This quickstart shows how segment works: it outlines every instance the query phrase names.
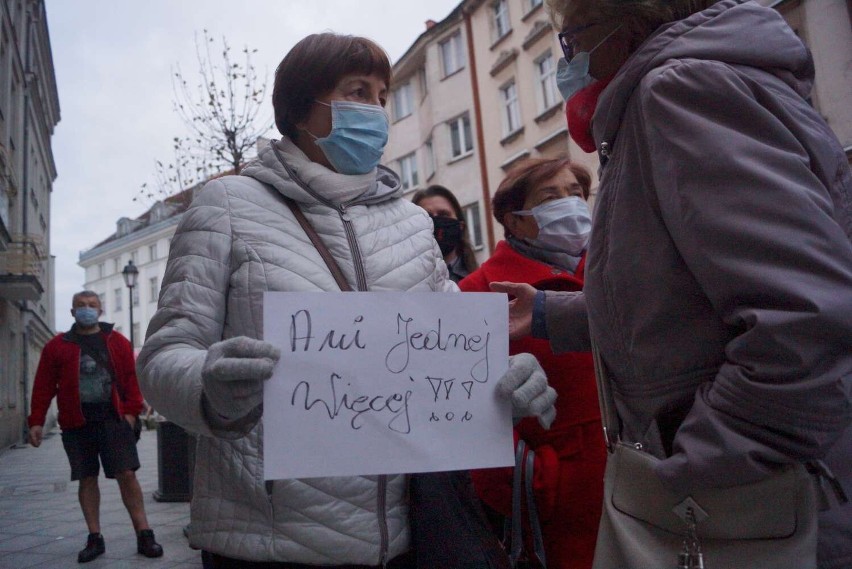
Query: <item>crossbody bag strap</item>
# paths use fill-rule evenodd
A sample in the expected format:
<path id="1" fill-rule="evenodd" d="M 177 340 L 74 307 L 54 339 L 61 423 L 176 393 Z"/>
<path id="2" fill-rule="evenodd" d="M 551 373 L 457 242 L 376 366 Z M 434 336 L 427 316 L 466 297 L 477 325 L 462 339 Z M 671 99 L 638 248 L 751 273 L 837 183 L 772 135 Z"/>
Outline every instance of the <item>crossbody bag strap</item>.
<path id="1" fill-rule="evenodd" d="M 534 551 L 540 565 L 541 569 L 547 569 L 546 556 L 543 541 L 543 535 L 536 505 L 533 485 L 534 477 L 534 463 L 535 453 L 531 448 L 527 454 L 525 462 L 525 495 L 527 503 L 531 529 L 533 536 Z"/>
<path id="2" fill-rule="evenodd" d="M 286 196 L 282 196 L 285 202 L 301 226 L 324 261 L 338 285 L 341 291 L 351 291 L 353 290 L 347 281 L 340 267 L 318 234 L 294 200 Z"/>
<path id="3" fill-rule="evenodd" d="M 526 445 L 523 440 L 519 440 L 516 450 L 515 465 L 513 476 L 512 506 L 511 527 L 510 561 L 513 568 L 517 566 L 523 552 L 522 527 L 522 492 L 523 459 L 525 452 Z"/>
<path id="4" fill-rule="evenodd" d="M 620 426 L 612 392 L 611 382 L 607 373 L 606 368 L 594 339 L 592 341 L 592 350 L 601 416 L 604 432 L 604 436 L 607 448 L 612 453 L 614 445 L 618 440 L 620 435 Z"/>

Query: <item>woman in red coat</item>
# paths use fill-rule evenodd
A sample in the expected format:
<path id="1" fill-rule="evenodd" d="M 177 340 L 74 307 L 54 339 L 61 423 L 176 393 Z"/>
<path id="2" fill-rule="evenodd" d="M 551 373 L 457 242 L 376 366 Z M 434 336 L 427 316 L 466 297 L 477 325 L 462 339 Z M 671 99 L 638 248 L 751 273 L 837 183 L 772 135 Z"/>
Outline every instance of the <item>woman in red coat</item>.
<path id="1" fill-rule="evenodd" d="M 510 342 L 510 353 L 530 352 L 537 357 L 558 394 L 556 419 L 550 430 L 545 430 L 534 420 L 524 419 L 515 426 L 515 439 L 524 441 L 534 454 L 533 463 L 532 491 L 541 528 L 548 569 L 586 569 L 592 566 L 603 491 L 603 475 L 606 458 L 591 354 L 587 352 L 552 354 L 543 322 L 533 322 L 533 335 Z M 582 287 L 586 245 L 592 221 L 587 204 L 591 181 L 589 171 L 565 158 L 527 160 L 511 171 L 495 193 L 492 204 L 494 216 L 504 226 L 506 239 L 498 243 L 496 251 L 483 265 L 459 283 L 462 291 L 487 292 L 491 282 L 507 281 L 528 283 L 540 290 L 580 291 Z M 473 476 L 479 497 L 492 509 L 506 516 L 512 513 L 513 468 L 474 471 Z M 526 502 L 522 502 L 523 533 L 527 553 L 535 550 Z"/>

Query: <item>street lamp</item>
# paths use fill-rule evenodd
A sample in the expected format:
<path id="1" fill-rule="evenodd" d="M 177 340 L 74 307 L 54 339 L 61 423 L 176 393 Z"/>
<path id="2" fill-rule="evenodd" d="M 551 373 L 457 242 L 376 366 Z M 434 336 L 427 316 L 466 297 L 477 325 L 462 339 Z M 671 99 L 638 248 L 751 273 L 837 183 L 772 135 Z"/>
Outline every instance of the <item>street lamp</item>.
<path id="1" fill-rule="evenodd" d="M 136 285 L 138 274 L 138 269 L 134 264 L 132 260 L 129 260 L 127 265 L 124 267 L 122 272 L 125 283 L 130 292 L 130 297 L 129 301 L 130 331 L 129 337 L 132 349 L 135 349 L 134 336 L 133 329 L 134 325 L 133 320 L 133 289 Z"/>

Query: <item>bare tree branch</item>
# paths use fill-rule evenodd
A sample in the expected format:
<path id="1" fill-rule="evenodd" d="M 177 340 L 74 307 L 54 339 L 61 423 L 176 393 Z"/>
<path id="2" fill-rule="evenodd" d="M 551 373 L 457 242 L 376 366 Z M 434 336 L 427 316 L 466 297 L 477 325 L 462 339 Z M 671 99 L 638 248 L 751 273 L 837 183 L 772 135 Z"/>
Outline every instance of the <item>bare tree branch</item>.
<path id="1" fill-rule="evenodd" d="M 213 157 L 216 165 L 238 174 L 247 159 L 246 154 L 252 149 L 258 138 L 268 130 L 269 120 L 258 121 L 258 117 L 264 102 L 266 91 L 266 81 L 261 83 L 250 56 L 257 51 L 244 47 L 240 61 L 235 60 L 226 38 L 222 37 L 221 48 L 217 47 L 205 29 L 200 37 L 196 36 L 196 56 L 198 67 L 198 83 L 192 87 L 181 70 L 176 65 L 172 76 L 175 99 L 175 109 L 194 137 L 209 155 Z"/>

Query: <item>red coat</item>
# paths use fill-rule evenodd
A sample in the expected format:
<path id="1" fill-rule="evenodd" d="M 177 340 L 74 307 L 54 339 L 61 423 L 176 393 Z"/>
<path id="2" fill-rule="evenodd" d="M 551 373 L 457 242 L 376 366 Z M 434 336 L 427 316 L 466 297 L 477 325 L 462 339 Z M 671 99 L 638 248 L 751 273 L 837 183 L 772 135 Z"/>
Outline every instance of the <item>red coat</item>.
<path id="1" fill-rule="evenodd" d="M 548 569 L 586 569 L 592 566 L 603 492 L 603 475 L 606 459 L 592 358 L 589 352 L 554 355 L 548 341 L 529 337 L 510 342 L 510 354 L 529 352 L 536 356 L 547 375 L 549 384 L 557 391 L 556 418 L 550 430 L 544 430 L 534 418 L 523 419 L 515 428 L 515 435 L 526 441 L 536 454 L 533 487 L 542 530 Z M 489 291 L 489 283 L 499 281 L 527 283 L 541 290 L 577 291 L 582 289 L 585 255 L 573 275 L 519 254 L 505 241 L 500 241 L 492 256 L 476 271 L 459 283 L 461 291 L 480 292 Z M 490 507 L 507 516 L 511 514 L 512 482 L 512 467 L 474 471 L 472 475 L 479 496 Z"/>
<path id="2" fill-rule="evenodd" d="M 64 430 L 81 427 L 86 424 L 82 411 L 79 392 L 80 346 L 70 339 L 69 333 L 63 333 L 55 336 L 44 346 L 34 381 L 31 406 L 31 413 L 28 419 L 29 426 L 42 426 L 51 401 L 55 395 L 57 399 L 59 425 Z M 112 330 L 112 325 L 101 323 L 101 332 L 104 336 L 115 375 L 111 394 L 113 406 L 120 415 L 139 415 L 143 407 L 143 398 L 137 382 L 133 352 L 129 341 L 119 333 Z M 115 385 L 116 380 L 121 384 L 124 397 L 123 402 Z"/>

